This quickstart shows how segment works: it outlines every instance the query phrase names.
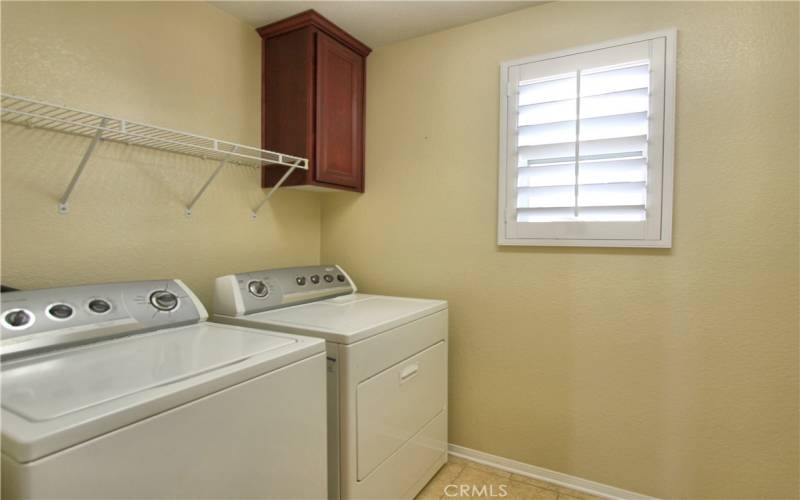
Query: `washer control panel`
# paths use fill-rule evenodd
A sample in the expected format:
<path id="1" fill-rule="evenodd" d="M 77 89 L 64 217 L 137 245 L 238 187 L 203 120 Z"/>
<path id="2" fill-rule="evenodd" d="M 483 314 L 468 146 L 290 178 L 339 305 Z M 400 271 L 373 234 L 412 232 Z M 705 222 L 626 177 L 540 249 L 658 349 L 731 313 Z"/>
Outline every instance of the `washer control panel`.
<path id="1" fill-rule="evenodd" d="M 91 285 L 3 293 L 0 311 L 0 353 L 3 357 L 17 355 L 69 345 L 102 340 L 107 338 L 193 323 L 205 320 L 207 316 L 205 309 L 191 291 L 180 280 L 161 280 Z"/>
<path id="2" fill-rule="evenodd" d="M 259 312 L 280 307 L 353 293 L 356 291 L 356 287 L 349 277 L 338 265 L 322 265 L 264 270 L 224 276 L 216 279 L 214 295 L 214 313 L 218 314 L 234 316 Z"/>

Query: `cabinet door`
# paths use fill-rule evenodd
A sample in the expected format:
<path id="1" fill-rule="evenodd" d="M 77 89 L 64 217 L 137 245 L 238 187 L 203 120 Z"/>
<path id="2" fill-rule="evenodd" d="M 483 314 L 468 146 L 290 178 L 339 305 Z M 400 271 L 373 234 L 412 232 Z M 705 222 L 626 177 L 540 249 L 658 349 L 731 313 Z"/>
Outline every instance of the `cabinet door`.
<path id="1" fill-rule="evenodd" d="M 315 178 L 317 182 L 333 184 L 363 190 L 363 120 L 364 98 L 364 59 L 357 54 L 323 33 L 317 32 L 316 95 L 316 135 Z"/>

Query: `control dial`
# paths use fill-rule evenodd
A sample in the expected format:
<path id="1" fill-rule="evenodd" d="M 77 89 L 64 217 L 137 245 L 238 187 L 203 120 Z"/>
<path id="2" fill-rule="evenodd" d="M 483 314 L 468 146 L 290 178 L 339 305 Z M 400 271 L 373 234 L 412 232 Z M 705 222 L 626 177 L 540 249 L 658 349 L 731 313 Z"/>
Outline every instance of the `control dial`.
<path id="1" fill-rule="evenodd" d="M 48 313 L 51 317 L 56 319 L 63 320 L 70 318 L 74 312 L 73 308 L 67 304 L 61 303 L 51 305 L 48 309 Z"/>
<path id="2" fill-rule="evenodd" d="M 173 311 L 178 305 L 178 297 L 173 293 L 166 290 L 158 290 L 151 293 L 149 299 L 150 303 L 157 309 L 161 311 Z"/>
<path id="3" fill-rule="evenodd" d="M 320 276 L 315 274 L 310 277 L 310 279 L 313 284 L 318 284 L 320 281 Z"/>
<path id="4" fill-rule="evenodd" d="M 332 275 L 329 274 L 325 274 L 324 277 L 323 277 L 326 282 L 329 283 L 333 282 L 334 279 Z"/>
<path id="5" fill-rule="evenodd" d="M 298 276 L 297 278 L 296 276 L 296 281 L 297 285 L 302 286 L 304 286 L 306 283 L 306 278 L 303 276 Z"/>
<path id="6" fill-rule="evenodd" d="M 91 312 L 98 314 L 103 314 L 108 312 L 111 308 L 111 304 L 107 301 L 103 299 L 93 299 L 88 303 L 88 307 Z"/>
<path id="7" fill-rule="evenodd" d="M 25 310 L 21 309 L 16 309 L 6 313 L 3 319 L 8 326 L 15 328 L 24 328 L 31 325 L 33 317 L 31 313 Z"/>
<path id="8" fill-rule="evenodd" d="M 344 275 L 340 274 L 339 273 L 336 277 L 339 282 L 344 282 L 345 280 L 345 279 Z"/>
<path id="9" fill-rule="evenodd" d="M 251 294 L 257 297 L 261 298 L 266 297 L 269 293 L 269 289 L 266 283 L 262 280 L 253 280 L 248 283 L 248 289 Z"/>

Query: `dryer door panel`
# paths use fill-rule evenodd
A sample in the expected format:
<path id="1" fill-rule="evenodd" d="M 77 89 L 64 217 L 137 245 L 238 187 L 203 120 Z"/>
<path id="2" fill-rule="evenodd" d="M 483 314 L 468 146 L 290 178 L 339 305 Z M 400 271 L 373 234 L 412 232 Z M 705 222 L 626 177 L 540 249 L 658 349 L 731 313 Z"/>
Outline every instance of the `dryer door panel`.
<path id="1" fill-rule="evenodd" d="M 440 342 L 425 350 L 391 367 L 359 384 L 357 390 L 357 416 L 358 480 L 363 480 L 382 462 L 397 450 L 446 407 L 446 347 L 444 342 Z"/>

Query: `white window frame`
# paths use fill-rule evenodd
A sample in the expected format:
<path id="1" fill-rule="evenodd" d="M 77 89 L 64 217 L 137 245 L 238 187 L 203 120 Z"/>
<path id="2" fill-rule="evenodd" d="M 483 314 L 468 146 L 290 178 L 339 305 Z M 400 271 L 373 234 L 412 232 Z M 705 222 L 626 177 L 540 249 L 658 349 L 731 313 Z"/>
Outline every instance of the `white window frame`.
<path id="1" fill-rule="evenodd" d="M 677 29 L 672 28 L 536 56 L 502 62 L 500 66 L 500 97 L 498 203 L 498 245 L 539 246 L 622 247 L 670 248 L 672 243 L 673 180 L 674 160 L 676 69 Z M 586 229 L 587 238 L 566 237 L 562 238 L 549 238 L 520 236 L 516 229 L 518 224 L 539 224 L 533 223 L 517 222 L 515 210 L 511 206 L 509 182 L 516 179 L 516 162 L 509 164 L 509 158 L 516 158 L 511 148 L 511 139 L 508 128 L 509 118 L 509 97 L 517 92 L 510 85 L 509 72 L 516 66 L 629 44 L 654 40 L 665 38 L 665 47 L 663 127 L 663 148 L 660 152 L 660 179 L 648 179 L 648 185 L 660 185 L 660 215 L 659 229 L 655 234 L 647 235 L 643 238 L 627 239 L 601 239 L 605 222 L 563 222 L 563 224 L 579 224 Z"/>

